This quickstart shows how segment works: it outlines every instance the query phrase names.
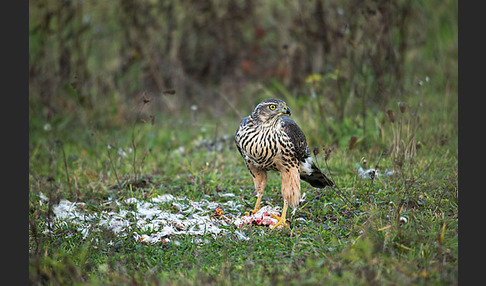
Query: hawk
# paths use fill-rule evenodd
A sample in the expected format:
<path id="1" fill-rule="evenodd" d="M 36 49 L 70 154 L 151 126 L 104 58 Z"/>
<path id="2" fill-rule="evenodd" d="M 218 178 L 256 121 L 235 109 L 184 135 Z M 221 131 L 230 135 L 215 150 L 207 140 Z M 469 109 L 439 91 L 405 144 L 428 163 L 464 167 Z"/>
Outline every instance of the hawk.
<path id="1" fill-rule="evenodd" d="M 260 209 L 261 200 L 267 181 L 267 171 L 279 171 L 282 177 L 281 190 L 284 202 L 281 217 L 273 216 L 279 221 L 272 227 L 275 228 L 280 225 L 288 227 L 286 220 L 286 214 L 288 206 L 297 207 L 300 199 L 301 179 L 307 182 L 313 187 L 320 188 L 327 186 L 334 186 L 333 182 L 324 175 L 314 162 L 306 142 L 306 137 L 298 125 L 290 118 L 291 112 L 286 103 L 279 99 L 267 99 L 258 104 L 254 110 L 249 116 L 242 119 L 234 137 L 237 148 L 243 158 L 252 176 L 257 195 L 257 199 L 254 209 L 250 212 L 255 213 Z"/>

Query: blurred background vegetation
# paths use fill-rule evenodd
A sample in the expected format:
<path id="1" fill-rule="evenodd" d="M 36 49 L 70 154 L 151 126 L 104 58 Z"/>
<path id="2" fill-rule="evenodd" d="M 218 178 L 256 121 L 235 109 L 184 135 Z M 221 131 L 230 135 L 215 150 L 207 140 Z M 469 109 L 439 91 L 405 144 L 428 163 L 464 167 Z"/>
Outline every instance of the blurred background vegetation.
<path id="1" fill-rule="evenodd" d="M 142 0 L 99 1 L 65 1 L 42 0 L 29 2 L 29 117 L 52 125 L 62 120 L 87 126 L 112 127 L 127 124 L 128 113 L 144 95 L 151 100 L 151 112 L 158 118 L 186 115 L 197 108 L 201 114 L 218 118 L 222 115 L 246 116 L 261 99 L 269 96 L 290 97 L 298 102 L 309 102 L 308 109 L 317 104 L 320 114 L 340 120 L 368 112 L 382 112 L 398 101 L 411 96 L 428 97 L 416 90 L 424 82 L 434 86 L 436 94 L 457 101 L 458 1 L 394 1 L 378 0 L 318 1 L 192 0 L 170 1 Z"/>

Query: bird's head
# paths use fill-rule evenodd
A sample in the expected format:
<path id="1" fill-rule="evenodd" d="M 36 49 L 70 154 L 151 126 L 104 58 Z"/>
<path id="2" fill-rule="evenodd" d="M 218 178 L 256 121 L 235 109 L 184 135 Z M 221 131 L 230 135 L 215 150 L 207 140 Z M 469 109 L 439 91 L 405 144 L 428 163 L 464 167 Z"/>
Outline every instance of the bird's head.
<path id="1" fill-rule="evenodd" d="M 269 123 L 274 122 L 278 119 L 283 115 L 291 115 L 290 107 L 289 109 L 286 104 L 283 100 L 277 99 L 272 99 L 274 98 L 265 100 L 258 104 L 252 114 L 252 118 L 253 117 L 257 119 L 263 123 Z"/>

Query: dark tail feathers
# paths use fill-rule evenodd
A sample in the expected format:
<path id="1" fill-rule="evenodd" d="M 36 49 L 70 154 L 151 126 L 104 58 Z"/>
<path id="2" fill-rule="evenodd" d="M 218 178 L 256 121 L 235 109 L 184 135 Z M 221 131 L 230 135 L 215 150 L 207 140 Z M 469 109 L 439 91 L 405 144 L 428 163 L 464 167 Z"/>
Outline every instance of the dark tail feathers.
<path id="1" fill-rule="evenodd" d="M 335 184 L 321 172 L 321 171 L 313 162 L 312 164 L 312 174 L 308 175 L 302 174 L 300 176 L 301 179 L 307 182 L 312 186 L 318 188 L 323 188 L 327 186 L 334 186 Z"/>

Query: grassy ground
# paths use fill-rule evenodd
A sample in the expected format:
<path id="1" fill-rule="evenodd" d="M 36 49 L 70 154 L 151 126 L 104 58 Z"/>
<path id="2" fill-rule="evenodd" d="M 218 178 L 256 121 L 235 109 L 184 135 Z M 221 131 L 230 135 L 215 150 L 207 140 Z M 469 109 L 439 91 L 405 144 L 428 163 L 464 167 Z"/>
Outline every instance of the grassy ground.
<path id="1" fill-rule="evenodd" d="M 401 104 L 392 101 L 393 123 L 388 112 L 370 112 L 364 121 L 367 126 L 365 137 L 360 126 L 363 119 L 359 116 L 336 122 L 326 118 L 325 129 L 311 119 L 325 117 L 315 112 L 309 102 L 300 102 L 271 90 L 273 96 L 283 97 L 290 105 L 294 119 L 302 126 L 320 167 L 334 179 L 338 186 L 337 191 L 315 189 L 303 181 L 302 186 L 307 198 L 290 218 L 291 230 L 273 231 L 262 225 L 239 229 L 233 224 L 224 225 L 220 234 L 187 235 L 181 234 L 170 236 L 170 242 L 142 243 L 134 238 L 134 232 L 151 234 L 134 223 L 120 234 L 109 230 L 91 231 L 85 236 L 72 221 L 57 218 L 53 210 L 63 199 L 84 203 L 83 210 L 86 214 L 98 214 L 130 207 L 124 201 L 130 197 L 146 203 L 165 193 L 196 202 L 207 201 L 216 204 L 203 210 L 209 217 L 217 206 L 221 206 L 226 217 L 235 218 L 252 208 L 255 200 L 251 177 L 234 146 L 232 136 L 239 122 L 238 116 L 230 112 L 219 121 L 209 112 L 187 108 L 178 118 L 157 114 L 152 123 L 149 104 L 141 102 L 134 108 L 133 117 L 125 127 L 102 129 L 95 126 L 81 127 L 74 116 L 61 117 L 47 123 L 31 118 L 29 125 L 29 276 L 32 284 L 178 284 L 182 285 L 221 284 L 322 284 L 356 285 L 381 284 L 458 284 L 458 189 L 457 110 L 456 98 L 430 95 L 405 97 Z M 281 206 L 280 177 L 276 173 L 270 175 L 262 205 Z M 372 179 L 359 177 L 358 166 L 377 169 L 381 175 Z M 156 208 L 175 214 L 181 212 L 170 203 L 160 203 Z M 224 207 L 227 192 L 235 195 L 230 199 L 241 208 Z M 340 131 L 324 142 L 329 130 Z M 393 171 L 393 175 L 385 176 L 385 170 Z M 238 232 L 249 238 L 240 240 Z M 252 110 L 240 110 L 247 114 Z"/>

